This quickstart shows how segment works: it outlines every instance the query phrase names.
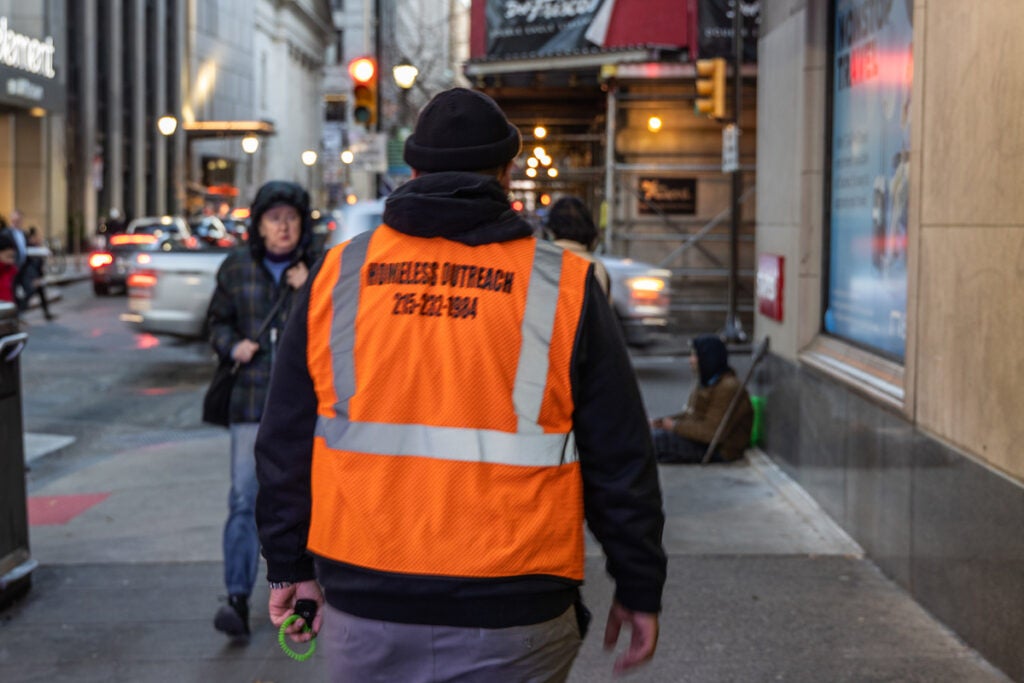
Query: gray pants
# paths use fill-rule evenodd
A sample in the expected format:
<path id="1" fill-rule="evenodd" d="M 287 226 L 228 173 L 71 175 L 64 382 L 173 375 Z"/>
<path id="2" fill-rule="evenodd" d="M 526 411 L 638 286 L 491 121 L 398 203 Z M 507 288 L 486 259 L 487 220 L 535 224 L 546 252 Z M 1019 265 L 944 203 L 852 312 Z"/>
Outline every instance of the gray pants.
<path id="1" fill-rule="evenodd" d="M 557 618 L 536 625 L 491 629 L 405 624 L 363 619 L 325 605 L 324 622 L 317 643 L 326 654 L 331 683 L 476 683 L 558 683 L 566 680 L 581 643 L 573 607 Z"/>

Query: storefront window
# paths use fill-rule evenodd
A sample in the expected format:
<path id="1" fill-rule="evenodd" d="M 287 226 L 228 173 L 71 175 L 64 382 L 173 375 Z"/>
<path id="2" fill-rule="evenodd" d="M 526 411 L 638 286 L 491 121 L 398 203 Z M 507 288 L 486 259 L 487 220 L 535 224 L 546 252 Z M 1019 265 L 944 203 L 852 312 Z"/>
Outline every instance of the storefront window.
<path id="1" fill-rule="evenodd" d="M 902 361 L 905 355 L 907 287 L 907 219 L 909 191 L 910 108 L 913 71 L 912 48 L 912 0 L 837 0 L 832 24 L 831 163 L 829 178 L 829 219 L 828 286 L 823 326 L 828 333 Z"/>

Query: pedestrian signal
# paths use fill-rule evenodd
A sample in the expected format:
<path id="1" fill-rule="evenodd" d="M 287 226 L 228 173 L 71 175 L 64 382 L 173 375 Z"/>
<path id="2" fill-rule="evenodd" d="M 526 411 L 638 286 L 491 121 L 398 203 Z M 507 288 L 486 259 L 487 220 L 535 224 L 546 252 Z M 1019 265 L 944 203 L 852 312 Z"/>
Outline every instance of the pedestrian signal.
<path id="1" fill-rule="evenodd" d="M 348 67 L 349 73 L 353 81 L 353 95 L 354 105 L 352 111 L 353 117 L 356 122 L 363 125 L 369 130 L 373 130 L 377 123 L 377 79 L 378 75 L 376 61 L 369 57 L 361 57 L 351 61 Z"/>
<path id="2" fill-rule="evenodd" d="M 724 119 L 726 115 L 725 107 L 726 93 L 726 73 L 727 67 L 725 58 L 702 59 L 696 62 L 696 71 L 697 75 L 696 86 L 697 98 L 694 105 L 695 113 L 702 114 L 715 119 Z"/>

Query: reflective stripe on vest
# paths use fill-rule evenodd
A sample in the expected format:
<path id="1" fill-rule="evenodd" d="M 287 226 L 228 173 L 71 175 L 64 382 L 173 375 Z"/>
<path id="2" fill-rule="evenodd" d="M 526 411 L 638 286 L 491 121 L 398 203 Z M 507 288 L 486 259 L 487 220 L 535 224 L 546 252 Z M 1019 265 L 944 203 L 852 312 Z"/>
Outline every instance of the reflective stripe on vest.
<path id="1" fill-rule="evenodd" d="M 308 549 L 336 561 L 385 572 L 481 578 L 546 574 L 581 581 L 583 569 L 582 484 L 572 431 L 573 406 L 569 369 L 581 312 L 588 262 L 551 245 L 527 238 L 510 243 L 472 247 L 437 239 L 410 238 L 383 226 L 330 251 L 311 287 L 307 355 L 319 403 L 311 480 L 313 500 Z M 453 314 L 452 298 L 478 301 L 480 313 L 462 317 Z M 448 279 L 449 266 L 472 269 L 474 276 Z M 445 308 L 424 312 L 421 301 L 443 299 Z"/>

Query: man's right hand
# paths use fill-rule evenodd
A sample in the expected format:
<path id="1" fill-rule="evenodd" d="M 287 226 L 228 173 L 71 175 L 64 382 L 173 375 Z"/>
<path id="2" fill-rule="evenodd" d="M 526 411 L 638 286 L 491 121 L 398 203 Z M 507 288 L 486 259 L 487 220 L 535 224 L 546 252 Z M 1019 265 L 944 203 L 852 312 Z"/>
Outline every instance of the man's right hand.
<path id="1" fill-rule="evenodd" d="M 609 612 L 605 631 L 604 646 L 607 651 L 613 649 L 617 643 L 622 626 L 627 623 L 631 629 L 631 637 L 628 649 L 615 663 L 613 670 L 615 674 L 620 674 L 644 663 L 653 657 L 657 644 L 659 629 L 658 614 L 632 611 L 621 605 L 618 601 L 614 601 Z"/>
<path id="2" fill-rule="evenodd" d="M 317 613 L 312 624 L 306 625 L 300 622 L 294 623 L 288 628 L 287 633 L 294 642 L 307 642 L 318 634 L 323 620 L 323 608 L 324 600 L 321 589 L 315 580 L 310 580 L 280 588 L 271 588 L 268 606 L 271 621 L 277 628 L 289 617 L 293 614 L 296 602 L 301 599 L 314 600 L 317 604 Z M 305 631 L 307 625 L 311 631 Z"/>

